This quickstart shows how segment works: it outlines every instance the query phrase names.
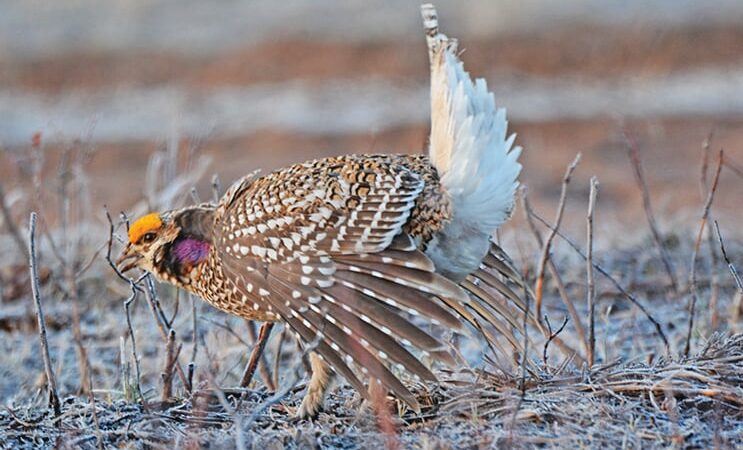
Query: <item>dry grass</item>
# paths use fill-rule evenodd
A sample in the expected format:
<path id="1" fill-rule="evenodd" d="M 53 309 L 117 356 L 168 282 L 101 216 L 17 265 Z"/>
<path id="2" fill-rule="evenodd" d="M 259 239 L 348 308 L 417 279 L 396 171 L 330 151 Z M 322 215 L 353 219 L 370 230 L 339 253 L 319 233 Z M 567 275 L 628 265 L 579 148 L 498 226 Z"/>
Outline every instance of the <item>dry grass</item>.
<path id="1" fill-rule="evenodd" d="M 238 388 L 252 343 L 250 330 L 243 321 L 222 314 L 172 288 L 153 285 L 148 278 L 124 280 L 105 261 L 109 243 L 114 256 L 119 249 L 124 221 L 115 220 L 111 236 L 105 212 L 90 207 L 85 163 L 93 150 L 83 143 L 72 144 L 55 178 L 42 182 L 43 154 L 41 141 L 30 148 L 33 163 L 26 169 L 36 182 L 31 192 L 0 188 L 6 235 L 0 235 L 0 279 L 3 296 L 0 312 L 0 448 L 360 448 L 395 446 L 420 449 L 485 447 L 612 448 L 685 447 L 726 448 L 743 447 L 743 350 L 742 295 L 732 275 L 741 264 L 743 245 L 735 240 L 722 241 L 720 230 L 706 227 L 712 238 L 695 240 L 691 227 L 677 233 L 662 232 L 662 220 L 638 244 L 591 252 L 589 263 L 564 242 L 565 230 L 549 230 L 535 215 L 519 216 L 502 237 L 532 285 L 540 279 L 542 333 L 529 333 L 531 369 L 522 373 L 517 355 L 482 355 L 482 343 L 461 338 L 458 349 L 476 368 L 440 373 L 441 384 L 414 387 L 424 410 L 418 417 L 398 404 L 380 421 L 345 384 L 336 387 L 318 420 L 296 422 L 290 417 L 301 398 L 304 373 L 301 355 L 285 334 L 276 332 L 266 346 L 270 368 L 262 362 L 260 378 L 244 389 Z M 206 171 L 206 161 L 196 158 L 196 146 L 183 148 L 168 144 L 152 158 L 143 200 L 131 208 L 133 213 L 176 206 L 192 200 L 191 188 Z M 58 418 L 51 408 L 28 276 L 27 249 L 21 220 L 30 209 L 39 212 L 36 247 L 49 354 L 61 404 Z M 693 292 L 696 303 L 688 357 L 683 357 L 690 318 L 686 306 Z M 590 367 L 572 349 L 590 349 L 597 365 Z M 590 218 L 601 224 L 600 197 Z M 681 269 L 694 259 L 694 278 Z M 591 330 L 596 343 L 588 345 L 585 330 Z M 721 242 L 725 245 L 724 262 L 718 256 Z M 523 232 L 530 225 L 537 239 Z M 540 235 L 549 236 L 547 252 Z"/>

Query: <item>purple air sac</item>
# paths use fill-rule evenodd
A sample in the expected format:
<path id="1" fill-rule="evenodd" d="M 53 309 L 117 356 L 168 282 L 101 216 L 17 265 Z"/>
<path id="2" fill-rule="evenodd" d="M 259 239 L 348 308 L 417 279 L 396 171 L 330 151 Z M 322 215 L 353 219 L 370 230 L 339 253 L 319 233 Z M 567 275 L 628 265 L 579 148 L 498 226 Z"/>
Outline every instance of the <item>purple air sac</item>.
<path id="1" fill-rule="evenodd" d="M 207 242 L 190 238 L 179 240 L 175 245 L 175 255 L 178 262 L 182 264 L 191 265 L 197 264 L 205 260 L 208 255 L 210 248 L 210 244 Z"/>

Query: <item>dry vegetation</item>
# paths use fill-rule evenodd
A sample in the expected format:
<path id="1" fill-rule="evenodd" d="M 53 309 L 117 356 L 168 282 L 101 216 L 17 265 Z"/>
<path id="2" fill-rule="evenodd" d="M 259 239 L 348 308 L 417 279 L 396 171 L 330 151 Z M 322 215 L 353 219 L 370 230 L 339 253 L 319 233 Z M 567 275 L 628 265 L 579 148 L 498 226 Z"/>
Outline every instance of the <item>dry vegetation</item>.
<path id="1" fill-rule="evenodd" d="M 298 404 L 304 379 L 303 358 L 285 332 L 274 332 L 257 378 L 248 388 L 238 388 L 257 326 L 222 314 L 186 294 L 155 283 L 147 276 L 131 280 L 115 272 L 110 260 L 119 251 L 127 217 L 91 207 L 85 166 L 94 150 L 82 141 L 70 144 L 53 178 L 43 180 L 44 152 L 38 135 L 25 158 L 15 159 L 16 169 L 33 180 L 31 191 L 0 186 L 2 217 L 0 332 L 0 448 L 369 448 L 376 445 L 397 448 L 545 447 L 640 448 L 664 447 L 731 448 L 743 446 L 743 293 L 736 270 L 743 252 L 741 242 L 726 240 L 714 223 L 714 198 L 721 170 L 736 169 L 704 145 L 700 182 L 706 201 L 699 203 L 697 233 L 661 231 L 653 211 L 638 146 L 629 139 L 627 147 L 649 225 L 636 245 L 594 252 L 594 209 L 601 204 L 600 185 L 592 180 L 586 200 L 586 237 L 569 239 L 559 226 L 573 170 L 580 170 L 578 157 L 565 174 L 555 221 L 549 222 L 530 206 L 524 189 L 519 210 L 501 237 L 536 290 L 534 309 L 540 325 L 531 327 L 528 365 L 516 355 L 482 355 L 479 343 L 459 338 L 459 349 L 475 368 L 440 372 L 440 385 L 414 386 L 424 408 L 420 417 L 396 404 L 376 415 L 360 404 L 359 397 L 341 383 L 332 393 L 325 412 L 313 421 L 293 421 L 290 414 Z M 177 206 L 199 197 L 192 187 L 207 171 L 207 160 L 196 158 L 199 142 L 184 148 L 169 144 L 152 156 L 143 200 L 129 210 L 131 214 Z M 29 229 L 24 222 L 30 210 L 39 213 Z M 209 196 L 217 196 L 222 188 L 215 177 Z"/>

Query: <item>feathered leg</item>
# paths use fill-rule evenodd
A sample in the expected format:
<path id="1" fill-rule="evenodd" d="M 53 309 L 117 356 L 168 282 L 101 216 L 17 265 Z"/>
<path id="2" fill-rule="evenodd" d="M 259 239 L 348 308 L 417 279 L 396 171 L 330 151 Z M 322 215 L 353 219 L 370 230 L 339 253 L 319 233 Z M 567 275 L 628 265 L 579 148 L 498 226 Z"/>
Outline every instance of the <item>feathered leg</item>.
<path id="1" fill-rule="evenodd" d="M 307 391 L 298 409 L 294 415 L 298 418 L 303 419 L 315 417 L 323 407 L 325 395 L 332 379 L 332 372 L 328 364 L 322 359 L 314 351 L 309 354 L 312 373 L 311 378 L 307 388 Z"/>

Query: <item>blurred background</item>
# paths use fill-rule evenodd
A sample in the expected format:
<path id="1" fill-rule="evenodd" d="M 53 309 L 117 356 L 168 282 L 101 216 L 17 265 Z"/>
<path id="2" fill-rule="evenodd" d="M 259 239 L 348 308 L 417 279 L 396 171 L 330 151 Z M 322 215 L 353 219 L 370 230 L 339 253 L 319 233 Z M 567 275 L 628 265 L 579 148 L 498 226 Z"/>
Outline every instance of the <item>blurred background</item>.
<path id="1" fill-rule="evenodd" d="M 22 168 L 34 144 L 43 151 L 46 170 L 53 171 L 65 148 L 77 139 L 89 146 L 89 186 L 93 211 L 107 204 L 112 211 L 127 210 L 144 194 L 150 156 L 157 151 L 177 152 L 185 167 L 197 156 L 210 157 L 199 189 L 206 189 L 212 173 L 218 173 L 224 184 L 256 168 L 270 169 L 316 157 L 363 152 L 422 152 L 428 129 L 428 62 L 417 1 L 293 0 L 215 1 L 78 0 L 63 2 L 3 0 L 0 18 L 0 144 L 2 148 L 0 174 L 8 191 L 23 186 L 29 175 Z M 579 151 L 584 157 L 571 188 L 567 222 L 582 226 L 590 175 L 597 175 L 601 183 L 597 227 L 613 229 L 602 237 L 619 238 L 645 224 L 638 190 L 626 150 L 625 133 L 639 145 L 652 198 L 662 228 L 697 222 L 703 200 L 700 177 L 703 141 L 711 134 L 712 169 L 718 149 L 725 148 L 733 171 L 725 168 L 714 211 L 729 229 L 735 222 L 743 186 L 733 164 L 743 160 L 743 4 L 734 0 L 702 2 L 687 0 L 563 0 L 437 0 L 443 32 L 459 38 L 465 65 L 473 75 L 487 79 L 500 105 L 507 107 L 512 128 L 525 150 L 523 180 L 539 210 L 552 217 L 564 168 Z"/>

